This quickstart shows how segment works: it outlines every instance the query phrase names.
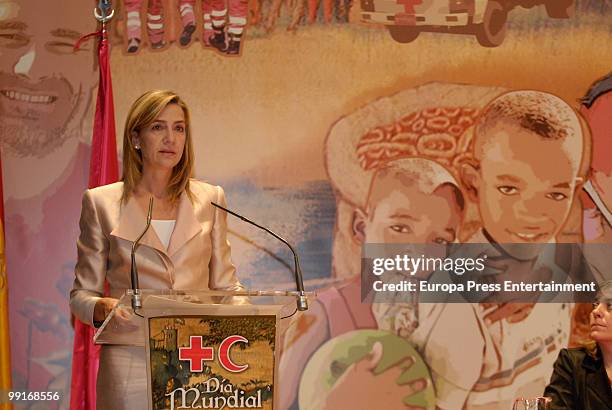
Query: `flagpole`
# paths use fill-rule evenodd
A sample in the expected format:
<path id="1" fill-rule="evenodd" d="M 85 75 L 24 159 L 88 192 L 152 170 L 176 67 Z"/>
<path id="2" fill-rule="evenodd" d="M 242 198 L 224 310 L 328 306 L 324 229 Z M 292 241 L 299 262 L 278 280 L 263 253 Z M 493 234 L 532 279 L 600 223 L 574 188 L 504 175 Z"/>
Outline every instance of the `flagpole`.
<path id="1" fill-rule="evenodd" d="M 114 14 L 110 0 L 98 0 L 98 7 L 94 9 L 94 15 L 100 24 L 100 30 L 92 35 L 98 35 L 99 81 L 91 147 L 90 169 L 88 187 L 92 188 L 118 181 L 118 168 L 111 72 L 109 62 L 110 58 L 109 43 L 107 33 L 107 24 L 112 18 Z M 96 410 L 96 386 L 100 347 L 93 344 L 94 329 L 75 319 L 71 389 L 70 406 L 71 410 Z M 84 36 L 75 46 L 77 49 Z"/>

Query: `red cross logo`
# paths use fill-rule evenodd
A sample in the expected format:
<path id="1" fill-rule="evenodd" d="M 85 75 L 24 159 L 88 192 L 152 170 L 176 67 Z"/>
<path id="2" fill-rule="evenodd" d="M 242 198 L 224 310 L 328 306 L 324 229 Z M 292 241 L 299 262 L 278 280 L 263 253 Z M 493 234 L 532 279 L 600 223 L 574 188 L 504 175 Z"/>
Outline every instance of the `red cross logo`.
<path id="1" fill-rule="evenodd" d="M 190 336 L 190 343 L 189 347 L 179 347 L 179 360 L 189 360 L 190 372 L 203 372 L 203 361 L 211 361 L 214 357 L 214 349 L 211 347 L 203 347 L 202 340 L 202 336 Z"/>
<path id="2" fill-rule="evenodd" d="M 404 5 L 405 10 L 405 13 L 411 14 L 415 14 L 415 10 L 414 7 L 415 6 L 422 4 L 423 0 L 396 0 L 396 4 Z"/>

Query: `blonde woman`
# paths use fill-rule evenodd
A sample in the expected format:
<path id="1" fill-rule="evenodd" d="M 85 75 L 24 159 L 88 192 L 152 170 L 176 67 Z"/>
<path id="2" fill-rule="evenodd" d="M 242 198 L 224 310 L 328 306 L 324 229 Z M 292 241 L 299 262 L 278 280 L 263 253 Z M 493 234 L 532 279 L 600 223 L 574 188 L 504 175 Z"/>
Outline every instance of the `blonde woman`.
<path id="1" fill-rule="evenodd" d="M 123 145 L 123 181 L 85 191 L 83 198 L 80 225 L 81 233 L 77 242 L 78 258 L 75 270 L 76 277 L 70 297 L 71 311 L 83 322 L 91 325 L 103 321 L 130 284 L 130 254 L 132 243 L 144 228 L 149 200 L 153 195 L 154 201 L 151 227 L 141 240 L 137 255 L 141 289 L 214 289 L 237 290 L 241 288 L 230 258 L 230 247 L 226 237 L 227 229 L 225 213 L 213 207 L 211 201 L 224 205 L 225 199 L 223 188 L 192 179 L 194 156 L 188 107 L 179 96 L 169 91 L 149 91 L 136 100 L 129 111 L 125 127 Z M 97 409 L 146 409 L 146 373 L 144 349 L 120 346 L 102 346 L 97 389 Z M 102 297 L 106 280 L 110 286 L 110 297 Z"/>

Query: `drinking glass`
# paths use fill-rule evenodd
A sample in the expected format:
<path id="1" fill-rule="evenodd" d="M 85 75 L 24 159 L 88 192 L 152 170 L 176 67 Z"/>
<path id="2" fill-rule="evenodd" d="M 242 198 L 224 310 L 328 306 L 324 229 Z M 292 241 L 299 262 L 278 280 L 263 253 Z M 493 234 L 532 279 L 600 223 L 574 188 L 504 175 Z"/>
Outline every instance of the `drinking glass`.
<path id="1" fill-rule="evenodd" d="M 525 398 L 521 397 L 521 398 L 516 399 L 513 406 L 513 410 L 546 410 L 549 408 L 549 404 L 551 400 L 549 397 L 545 397 Z"/>

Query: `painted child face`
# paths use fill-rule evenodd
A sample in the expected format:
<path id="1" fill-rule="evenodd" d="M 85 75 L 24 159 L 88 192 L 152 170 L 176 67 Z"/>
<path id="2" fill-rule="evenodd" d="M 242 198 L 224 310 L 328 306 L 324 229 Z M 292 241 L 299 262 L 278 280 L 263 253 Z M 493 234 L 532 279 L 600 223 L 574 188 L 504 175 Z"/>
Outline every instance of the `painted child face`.
<path id="1" fill-rule="evenodd" d="M 475 182 L 477 186 L 480 213 L 484 229 L 499 243 L 547 243 L 558 233 L 568 216 L 576 189 L 576 179 L 582 154 L 582 145 L 578 138 L 559 140 L 544 139 L 533 132 L 506 121 L 500 121 L 489 128 L 487 138 L 482 148 L 480 166 Z"/>
<path id="2" fill-rule="evenodd" d="M 605 342 L 612 343 L 612 285 L 609 285 L 603 289 L 601 293 L 598 297 L 598 302 L 593 304 L 593 309 L 590 315 L 590 335 L 592 339 L 598 342 Z"/>
<path id="3" fill-rule="evenodd" d="M 184 113 L 181 107 L 176 104 L 168 104 L 160 113 L 154 122 L 141 130 L 133 140 L 134 145 L 140 145 L 143 159 L 143 172 L 157 169 L 170 170 L 178 164 L 183 154 L 186 138 L 186 129 Z"/>
<path id="4" fill-rule="evenodd" d="M 363 235 L 366 243 L 405 243 L 422 244 L 431 243 L 446 244 L 454 241 L 461 219 L 461 211 L 457 204 L 453 190 L 450 186 L 442 186 L 431 194 L 426 194 L 420 191 L 416 185 L 407 187 L 390 179 L 380 181 L 385 186 L 379 186 L 373 190 L 368 207 L 370 211 L 363 221 Z"/>

